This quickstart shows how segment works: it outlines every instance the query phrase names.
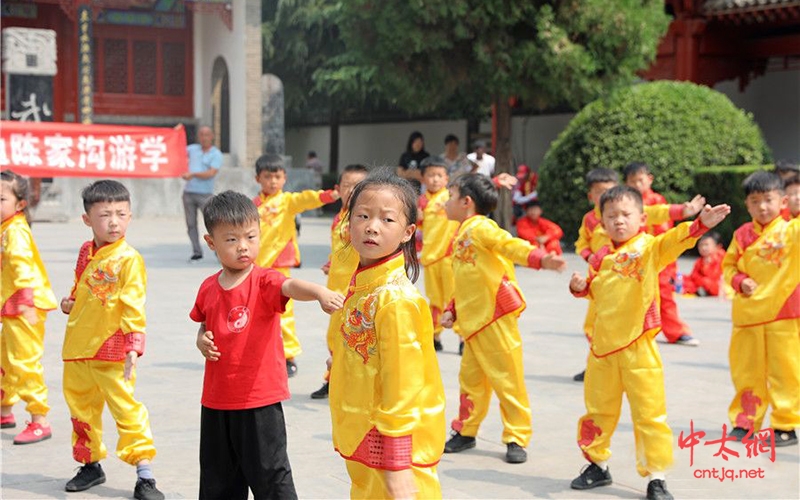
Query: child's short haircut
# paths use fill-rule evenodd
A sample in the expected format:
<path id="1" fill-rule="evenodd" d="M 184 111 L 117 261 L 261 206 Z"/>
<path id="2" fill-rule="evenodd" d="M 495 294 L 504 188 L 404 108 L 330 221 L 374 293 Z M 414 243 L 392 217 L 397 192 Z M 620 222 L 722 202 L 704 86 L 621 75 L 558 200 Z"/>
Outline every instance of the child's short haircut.
<path id="1" fill-rule="evenodd" d="M 348 173 L 361 173 L 368 174 L 370 169 L 366 166 L 361 164 L 350 164 L 345 167 L 340 174 L 338 178 L 338 182 L 341 183 L 343 176 Z"/>
<path id="2" fill-rule="evenodd" d="M 118 181 L 112 180 L 101 180 L 93 183 L 84 188 L 81 194 L 83 201 L 84 210 L 88 214 L 92 206 L 97 203 L 106 202 L 126 202 L 131 203 L 130 194 L 126 187 Z"/>
<path id="3" fill-rule="evenodd" d="M 775 162 L 775 172 L 779 174 L 792 172 L 795 173 L 800 173 L 800 165 L 786 160 L 779 160 Z"/>
<path id="4" fill-rule="evenodd" d="M 618 183 L 618 176 L 616 172 L 610 169 L 601 167 L 593 169 L 586 174 L 585 180 L 587 189 L 591 189 L 595 184 L 602 183 Z"/>
<path id="5" fill-rule="evenodd" d="M 461 175 L 451 183 L 451 186 L 457 188 L 460 196 L 463 197 L 469 196 L 473 201 L 475 205 L 476 211 L 479 215 L 487 215 L 496 208 L 498 200 L 498 195 L 494 185 L 491 179 L 485 175 L 474 173 Z"/>
<path id="6" fill-rule="evenodd" d="M 394 169 L 384 167 L 371 172 L 368 177 L 357 184 L 350 197 L 348 208 L 348 223 L 352 215 L 359 196 L 366 190 L 372 188 L 387 188 L 392 190 L 403 205 L 403 214 L 406 219 L 406 224 L 414 224 L 417 217 L 417 205 L 418 191 L 407 181 L 396 175 Z M 419 275 L 419 260 L 417 254 L 415 237 L 413 236 L 406 242 L 401 244 L 400 248 L 403 252 L 405 260 L 405 273 L 412 282 L 416 281 Z"/>
<path id="7" fill-rule="evenodd" d="M 785 179 L 783 182 L 784 182 L 784 189 L 788 188 L 790 186 L 796 185 L 800 185 L 800 174 L 796 175 L 794 175 Z"/>
<path id="8" fill-rule="evenodd" d="M 438 167 L 443 168 L 447 171 L 447 166 L 445 162 L 443 157 L 437 155 L 433 156 L 429 156 L 422 160 L 420 167 L 420 172 L 424 175 L 427 168 L 434 167 Z"/>
<path id="9" fill-rule="evenodd" d="M 631 198 L 636 204 L 639 210 L 643 212 L 643 200 L 641 194 L 638 190 L 625 185 L 618 185 L 608 190 L 601 196 L 599 204 L 601 213 L 602 213 L 605 205 L 610 202 L 620 201 L 626 198 Z"/>
<path id="10" fill-rule="evenodd" d="M 447 134 L 444 140 L 444 144 L 446 145 L 452 142 L 454 142 L 459 145 L 459 141 L 458 137 L 453 134 Z"/>
<path id="11" fill-rule="evenodd" d="M 784 184 L 780 176 L 773 172 L 761 171 L 757 171 L 745 178 L 742 185 L 746 196 L 757 193 L 766 193 L 772 191 L 784 192 Z"/>
<path id="12" fill-rule="evenodd" d="M 538 199 L 536 200 L 532 200 L 528 202 L 524 205 L 524 207 L 527 211 L 528 208 L 535 207 L 541 207 L 541 205 Z"/>
<path id="13" fill-rule="evenodd" d="M 281 171 L 285 172 L 284 162 L 281 156 L 273 153 L 269 153 L 261 156 L 257 159 L 255 163 L 256 175 L 259 175 L 261 172 L 266 171 L 274 173 Z"/>
<path id="14" fill-rule="evenodd" d="M 227 224 L 237 227 L 241 227 L 248 223 L 252 222 L 259 223 L 259 216 L 257 208 L 250 198 L 240 193 L 228 190 L 217 195 L 211 198 L 203 208 L 203 216 L 206 229 L 209 234 L 212 234 L 213 229 L 220 224 Z"/>
<path id="15" fill-rule="evenodd" d="M 648 164 L 643 162 L 632 162 L 625 166 L 623 170 L 623 177 L 626 181 L 632 176 L 643 172 L 647 174 L 651 174 L 650 168 Z"/>
<path id="16" fill-rule="evenodd" d="M 716 245 L 719 245 L 723 242 L 719 233 L 714 231 L 709 231 L 704 234 L 699 238 L 698 243 L 698 244 L 702 242 L 703 240 L 708 239 L 712 239 Z"/>

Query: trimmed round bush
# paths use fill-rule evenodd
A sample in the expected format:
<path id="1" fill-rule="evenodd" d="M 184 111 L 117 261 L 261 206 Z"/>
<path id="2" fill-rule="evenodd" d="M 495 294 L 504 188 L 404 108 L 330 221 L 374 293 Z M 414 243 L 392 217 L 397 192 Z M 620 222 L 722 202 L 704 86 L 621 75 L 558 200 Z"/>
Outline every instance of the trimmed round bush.
<path id="1" fill-rule="evenodd" d="M 552 144 L 540 169 L 540 196 L 547 217 L 558 222 L 565 231 L 565 242 L 574 242 L 583 215 L 591 208 L 586 196 L 585 175 L 592 168 L 607 167 L 620 172 L 629 163 L 636 161 L 648 163 L 654 176 L 653 189 L 661 193 L 671 202 L 681 202 L 693 197 L 694 169 L 715 165 L 757 165 L 769 162 L 770 154 L 759 128 L 749 114 L 735 107 L 725 95 L 706 87 L 684 82 L 659 81 L 631 86 L 608 97 L 591 103 L 581 110 Z"/>

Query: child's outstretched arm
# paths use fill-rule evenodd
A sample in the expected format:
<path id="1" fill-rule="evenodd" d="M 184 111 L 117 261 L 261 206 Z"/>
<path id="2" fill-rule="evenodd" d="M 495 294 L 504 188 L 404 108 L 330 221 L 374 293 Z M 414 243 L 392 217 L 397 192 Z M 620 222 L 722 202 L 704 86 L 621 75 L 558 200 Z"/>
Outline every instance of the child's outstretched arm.
<path id="1" fill-rule="evenodd" d="M 684 219 L 692 217 L 696 215 L 701 212 L 706 205 L 706 199 L 701 195 L 696 195 L 693 199 L 687 202 L 683 203 L 683 208 L 682 215 Z"/>
<path id="2" fill-rule="evenodd" d="M 281 293 L 285 296 L 296 300 L 305 301 L 310 301 L 314 300 L 318 301 L 323 310 L 329 314 L 342 308 L 344 301 L 344 296 L 321 285 L 314 283 L 298 279 L 289 278 L 284 281 L 281 287 Z"/>
<path id="3" fill-rule="evenodd" d="M 218 361 L 220 354 L 217 347 L 213 341 L 214 337 L 213 332 L 206 330 L 205 322 L 202 322 L 199 328 L 196 341 L 196 346 L 205 358 L 210 361 Z"/>
<path id="4" fill-rule="evenodd" d="M 731 210 L 730 206 L 726 204 L 721 204 L 713 207 L 706 205 L 703 207 L 699 217 L 701 223 L 706 227 L 710 229 L 716 226 L 727 217 Z"/>

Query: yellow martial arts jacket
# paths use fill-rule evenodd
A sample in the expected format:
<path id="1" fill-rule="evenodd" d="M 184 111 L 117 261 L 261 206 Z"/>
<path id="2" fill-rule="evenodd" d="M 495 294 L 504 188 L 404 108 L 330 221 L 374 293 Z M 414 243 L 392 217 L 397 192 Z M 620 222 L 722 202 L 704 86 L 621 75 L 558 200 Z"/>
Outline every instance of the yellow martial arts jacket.
<path id="1" fill-rule="evenodd" d="M 575 244 L 575 252 L 586 260 L 601 248 L 607 245 L 611 245 L 611 241 L 602 225 L 602 216 L 599 205 L 595 207 L 584 215 L 579 231 L 579 237 Z M 657 204 L 655 205 L 644 206 L 644 213 L 648 215 L 646 223 L 648 227 L 660 225 L 672 221 L 682 220 L 683 204 Z"/>
<path id="2" fill-rule="evenodd" d="M 330 384 L 330 404 L 334 448 L 345 458 L 358 461 L 373 468 L 388 470 L 402 470 L 411 466 L 428 467 L 438 463 L 443 452 L 445 439 L 444 390 L 433 344 L 432 322 L 428 304 L 405 274 L 403 252 L 399 252 L 373 265 L 358 269 L 352 278 L 342 312 L 343 322 L 333 355 Z"/>
<path id="3" fill-rule="evenodd" d="M 359 255 L 350 243 L 349 221 L 346 208 L 343 208 L 336 216 L 333 221 L 331 228 L 331 253 L 329 259 L 329 267 L 327 285 L 329 289 L 342 293 L 346 292 L 349 283 L 359 263 Z"/>
<path id="4" fill-rule="evenodd" d="M 304 211 L 320 207 L 334 201 L 331 190 L 323 191 L 306 190 L 301 192 L 286 192 L 280 191 L 269 197 L 262 192 L 252 200 L 258 209 L 260 220 L 260 245 L 256 265 L 267 268 L 283 268 L 298 267 L 300 263 L 300 254 L 295 223 L 295 216 Z"/>
<path id="5" fill-rule="evenodd" d="M 543 249 L 538 249 L 526 241 L 512 236 L 490 219 L 482 215 L 475 215 L 462 222 L 459 228 L 454 242 L 453 267 L 455 282 L 454 300 L 447 309 L 454 314 L 463 336 L 468 339 L 499 318 L 508 314 L 519 315 L 527 305 L 515 279 L 514 264 L 540 269 L 541 258 L 547 254 Z"/>
<path id="6" fill-rule="evenodd" d="M 452 254 L 452 244 L 459 225 L 457 221 L 451 221 L 447 217 L 444 207 L 449 198 L 448 189 L 444 188 L 435 193 L 426 192 L 418 198 L 418 206 L 423 213 L 422 225 L 423 243 L 420 262 L 423 266 L 429 266 Z"/>
<path id="7" fill-rule="evenodd" d="M 141 255 L 123 239 L 96 249 L 92 240 L 87 242 L 81 248 L 75 272 L 75 281 L 69 297 L 75 301 L 69 316 L 62 352 L 63 361 L 90 359 L 113 361 L 123 360 L 127 352 L 135 351 L 140 355 L 144 353 L 145 315 L 146 269 Z"/>
<path id="8" fill-rule="evenodd" d="M 587 296 L 595 301 L 596 315 L 590 341 L 592 354 L 597 357 L 603 357 L 628 347 L 644 334 L 657 335 L 661 324 L 659 309 L 659 272 L 679 257 L 682 252 L 694 246 L 701 235 L 707 230 L 698 219 L 693 222 L 685 222 L 658 236 L 653 236 L 643 231 L 614 249 L 614 244 L 604 246 L 591 256 L 588 278 L 588 287 L 581 293 L 572 293 L 577 296 Z"/>
<path id="9" fill-rule="evenodd" d="M 45 311 L 55 309 L 57 304 L 55 296 L 53 292 L 44 266 L 25 216 L 22 212 L 18 212 L 2 222 L 1 249 L 0 253 L 1 279 L 2 316 L 16 316 L 20 315 L 19 306 L 23 305 L 37 308 Z"/>
<path id="10" fill-rule="evenodd" d="M 736 230 L 722 263 L 724 279 L 737 292 L 734 296 L 732 308 L 733 322 L 734 326 L 751 326 L 779 320 L 800 317 L 800 219 L 796 218 L 788 221 L 779 216 L 765 226 L 754 221 L 745 224 Z M 750 298 L 741 294 L 741 282 L 748 277 L 753 279 L 758 285 Z"/>

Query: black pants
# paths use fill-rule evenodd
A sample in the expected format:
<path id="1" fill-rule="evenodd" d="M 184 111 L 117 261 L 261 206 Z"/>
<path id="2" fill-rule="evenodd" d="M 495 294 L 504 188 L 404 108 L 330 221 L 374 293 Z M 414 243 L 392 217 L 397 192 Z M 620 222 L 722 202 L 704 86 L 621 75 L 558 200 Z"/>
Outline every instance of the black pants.
<path id="1" fill-rule="evenodd" d="M 245 410 L 216 410 L 202 407 L 201 414 L 200 459 L 200 499 L 221 500 L 247 500 L 248 488 L 253 491 L 255 499 L 297 499 L 288 456 L 285 422 L 281 403 Z"/>

